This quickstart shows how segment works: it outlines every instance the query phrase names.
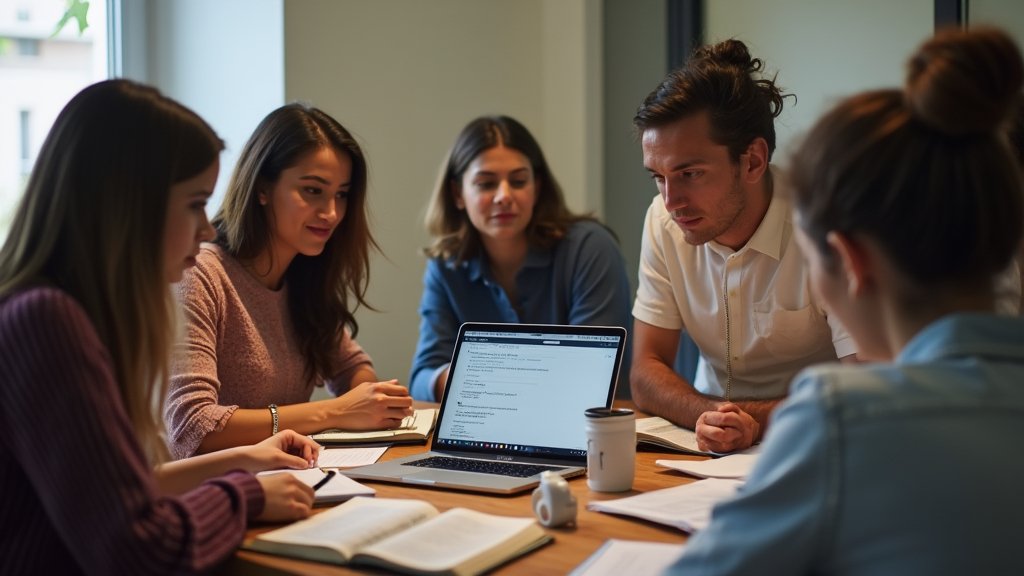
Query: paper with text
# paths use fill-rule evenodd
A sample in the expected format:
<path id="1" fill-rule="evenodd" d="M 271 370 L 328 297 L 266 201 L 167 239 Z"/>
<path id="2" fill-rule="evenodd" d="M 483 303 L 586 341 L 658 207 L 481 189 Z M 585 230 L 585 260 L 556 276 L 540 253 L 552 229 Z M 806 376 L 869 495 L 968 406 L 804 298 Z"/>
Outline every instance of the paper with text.
<path id="1" fill-rule="evenodd" d="M 387 445 L 378 447 L 352 448 L 324 448 L 320 451 L 317 462 L 317 466 L 323 468 L 344 468 L 361 466 L 375 463 L 384 453 L 387 449 Z"/>
<path id="2" fill-rule="evenodd" d="M 703 529 L 708 525 L 714 505 L 731 497 L 744 482 L 730 479 L 706 479 L 674 487 L 652 491 L 638 495 L 615 500 L 595 501 L 588 504 L 589 509 L 604 512 L 631 516 L 671 526 L 690 533 Z"/>
<path id="3" fill-rule="evenodd" d="M 673 563 L 683 552 L 684 544 L 609 539 L 604 545 L 570 573 L 570 576 L 620 576 L 624 574 L 660 574 Z"/>
<path id="4" fill-rule="evenodd" d="M 686 473 L 697 477 L 710 478 L 745 479 L 753 468 L 760 454 L 760 445 L 756 445 L 747 450 L 731 454 L 717 459 L 699 460 L 683 460 L 661 459 L 656 460 L 656 465 Z"/>

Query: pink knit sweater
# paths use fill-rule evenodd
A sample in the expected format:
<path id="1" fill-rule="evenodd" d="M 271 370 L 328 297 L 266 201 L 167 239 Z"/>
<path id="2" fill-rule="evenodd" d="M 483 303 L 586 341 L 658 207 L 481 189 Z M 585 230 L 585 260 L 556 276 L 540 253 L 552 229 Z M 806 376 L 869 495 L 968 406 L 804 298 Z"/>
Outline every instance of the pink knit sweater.
<path id="1" fill-rule="evenodd" d="M 187 325 L 185 341 L 175 356 L 165 416 L 172 455 L 177 458 L 193 455 L 207 434 L 221 430 L 237 408 L 265 408 L 270 404 L 286 405 L 309 401 L 314 386 L 324 383 L 304 379 L 305 360 L 301 353 L 287 307 L 287 286 L 277 291 L 268 289 L 254 277 L 233 257 L 217 245 L 204 243 L 197 259 L 197 265 L 186 272 L 176 290 L 183 307 Z M 348 391 L 357 370 L 372 363 L 370 358 L 346 332 L 335 365 L 335 374 L 326 384 L 330 392 L 337 395 Z"/>

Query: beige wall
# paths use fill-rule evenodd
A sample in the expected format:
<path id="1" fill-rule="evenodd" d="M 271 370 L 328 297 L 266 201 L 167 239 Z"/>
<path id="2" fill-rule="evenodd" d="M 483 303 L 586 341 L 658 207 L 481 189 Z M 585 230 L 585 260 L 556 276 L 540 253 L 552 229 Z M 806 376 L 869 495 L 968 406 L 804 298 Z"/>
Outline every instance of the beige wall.
<path id="1" fill-rule="evenodd" d="M 713 42 L 733 37 L 746 41 L 753 55 L 764 60 L 769 71 L 778 71 L 778 83 L 799 98 L 795 106 L 788 98 L 782 116 L 776 121 L 777 139 L 776 163 L 785 164 L 787 151 L 796 138 L 837 98 L 870 88 L 902 85 L 904 61 L 920 42 L 932 34 L 934 17 L 933 0 L 859 0 L 855 2 L 842 0 L 715 0 L 707 2 L 706 41 Z"/>
<path id="2" fill-rule="evenodd" d="M 308 0 L 285 2 L 285 100 L 306 100 L 330 113 L 356 134 L 370 158 L 372 226 L 385 255 L 373 259 L 369 299 L 381 312 L 359 311 L 359 342 L 372 354 L 380 376 L 407 380 L 416 341 L 423 260 L 417 250 L 428 242 L 421 223 L 425 205 L 443 156 L 464 124 L 477 115 L 495 113 L 509 114 L 524 122 L 541 142 L 574 210 L 599 211 L 601 200 L 600 2 L 573 0 L 546 2 L 539 0 L 389 0 L 383 3 L 354 0 Z"/>
<path id="3" fill-rule="evenodd" d="M 420 221 L 442 157 L 465 122 L 482 113 L 505 113 L 521 119 L 539 138 L 574 210 L 603 213 L 621 238 L 626 260 L 635 269 L 643 213 L 655 191 L 642 168 L 639 148 L 628 129 L 634 109 L 665 73 L 665 0 L 217 0 L 148 0 L 146 42 L 126 50 L 126 56 L 144 54 L 149 70 L 135 76 L 151 81 L 198 110 L 230 141 L 224 172 L 231 163 L 230 148 L 240 146 L 261 116 L 284 101 L 306 100 L 327 110 L 353 131 L 366 148 L 371 164 L 371 206 L 375 231 L 386 255 L 374 258 L 369 298 L 382 312 L 360 311 L 360 341 L 376 360 L 381 375 L 406 381 L 416 338 L 423 259 L 417 250 L 428 242 Z M 779 83 L 800 97 L 778 120 L 780 160 L 784 164 L 787 146 L 836 98 L 871 87 L 900 84 L 904 59 L 933 29 L 933 0 L 711 0 L 706 3 L 706 39 L 742 38 L 779 76 Z M 1011 0 L 973 0 L 971 21 L 994 20 L 1024 31 L 1024 4 Z"/>

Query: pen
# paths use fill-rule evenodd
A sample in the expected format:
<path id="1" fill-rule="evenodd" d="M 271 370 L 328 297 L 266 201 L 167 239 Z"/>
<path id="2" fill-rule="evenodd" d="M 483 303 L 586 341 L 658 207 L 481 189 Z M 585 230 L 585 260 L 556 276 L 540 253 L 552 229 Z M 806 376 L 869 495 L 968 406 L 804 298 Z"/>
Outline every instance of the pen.
<path id="1" fill-rule="evenodd" d="M 335 470 L 327 470 L 324 477 L 316 483 L 312 487 L 314 491 L 319 489 L 326 485 L 331 478 L 336 474 Z"/>

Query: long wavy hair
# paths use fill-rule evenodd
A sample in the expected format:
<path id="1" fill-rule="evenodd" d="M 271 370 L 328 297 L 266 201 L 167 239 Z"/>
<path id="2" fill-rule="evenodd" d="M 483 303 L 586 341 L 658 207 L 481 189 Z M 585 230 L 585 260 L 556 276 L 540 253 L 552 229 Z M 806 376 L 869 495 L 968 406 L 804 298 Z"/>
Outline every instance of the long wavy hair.
<path id="1" fill-rule="evenodd" d="M 346 213 L 321 253 L 315 256 L 296 255 L 284 275 L 288 288 L 288 305 L 300 347 L 306 361 L 305 379 L 330 378 L 336 369 L 334 364 L 346 326 L 355 337 L 359 328 L 353 312 L 360 306 L 370 307 L 365 296 L 369 281 L 370 249 L 380 250 L 369 229 L 366 201 L 367 187 L 367 163 L 361 148 L 354 138 L 339 122 L 319 109 L 294 102 L 276 109 L 262 120 L 244 147 L 233 173 L 222 204 L 211 222 L 217 231 L 217 243 L 240 261 L 251 260 L 270 249 L 274 231 L 259 200 L 260 192 L 269 194 L 284 170 L 294 166 L 304 157 L 326 147 L 349 158 L 352 166 Z"/>
<path id="2" fill-rule="evenodd" d="M 77 94 L 62 110 L 44 142 L 0 254 L 0 295 L 4 296 L 35 285 L 52 285 L 69 294 L 81 305 L 110 355 L 120 394 L 144 451 L 154 464 L 167 458 L 161 409 L 167 386 L 169 354 L 176 331 L 176 315 L 163 268 L 164 229 L 171 186 L 199 174 L 215 162 L 224 144 L 198 115 L 150 87 L 126 80 L 110 80 L 91 85 Z M 59 381 L 39 385 L 60 386 Z"/>
<path id="3" fill-rule="evenodd" d="M 525 126 L 509 116 L 483 116 L 473 120 L 463 128 L 446 158 L 429 202 L 425 219 L 425 225 L 434 242 L 423 251 L 428 256 L 461 261 L 478 256 L 484 248 L 479 233 L 471 223 L 465 210 L 460 210 L 455 202 L 456 192 L 467 169 L 480 154 L 492 148 L 503 146 L 517 151 L 524 155 L 530 163 L 534 175 L 536 198 L 532 216 L 526 231 L 530 245 L 548 248 L 564 237 L 571 225 L 580 220 L 595 220 L 589 216 L 574 215 L 567 207 L 561 187 L 553 175 L 538 143 Z"/>

